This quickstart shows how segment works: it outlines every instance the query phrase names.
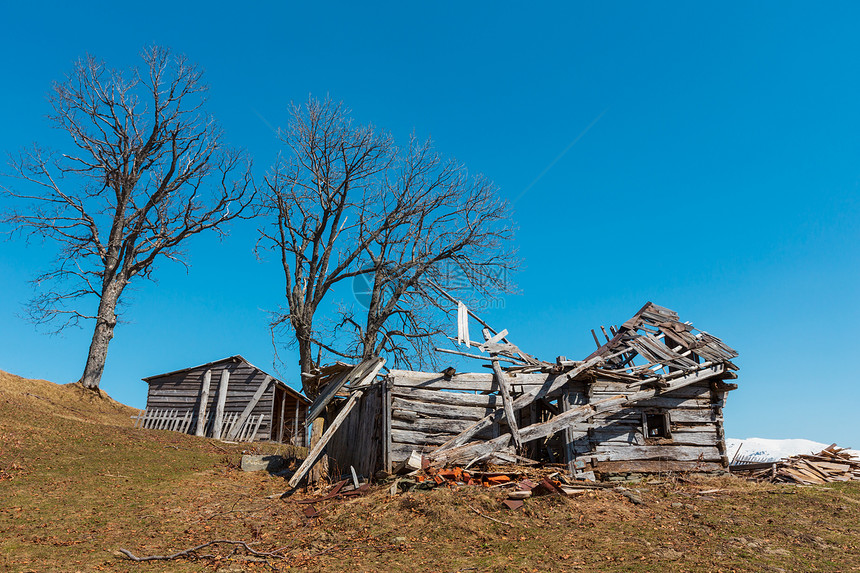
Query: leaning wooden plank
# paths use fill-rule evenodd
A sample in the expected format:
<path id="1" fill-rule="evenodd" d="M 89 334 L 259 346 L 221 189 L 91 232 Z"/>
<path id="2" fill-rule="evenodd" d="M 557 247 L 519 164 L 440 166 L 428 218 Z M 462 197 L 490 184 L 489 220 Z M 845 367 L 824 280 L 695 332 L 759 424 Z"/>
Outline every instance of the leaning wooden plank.
<path id="1" fill-rule="evenodd" d="M 369 372 L 374 371 L 374 377 L 381 367 L 384 360 L 380 358 L 372 358 L 366 360 L 349 370 L 343 372 L 325 386 L 323 390 L 313 403 L 309 409 L 306 418 L 307 422 L 311 422 L 317 418 L 324 409 L 341 389 L 350 381 L 356 381 L 361 382 L 367 379 Z"/>
<path id="2" fill-rule="evenodd" d="M 522 447 L 522 443 L 519 432 L 515 412 L 513 406 L 507 377 L 494 355 L 492 362 L 493 369 L 503 402 L 503 408 L 508 426 L 517 451 L 520 452 Z M 485 334 L 490 335 L 487 331 Z"/>
<path id="3" fill-rule="evenodd" d="M 198 412 L 197 423 L 195 430 L 195 435 L 201 437 L 205 435 L 204 431 L 206 420 L 206 413 L 209 395 L 211 380 L 211 369 L 207 369 L 204 375 L 203 381 L 199 397 L 200 401 Z"/>
<path id="4" fill-rule="evenodd" d="M 225 366 L 221 372 L 215 415 L 212 431 L 212 437 L 219 439 L 221 436 L 224 418 L 224 411 L 229 384 L 230 370 Z"/>
<path id="5" fill-rule="evenodd" d="M 237 420 L 230 431 L 227 436 L 227 441 L 232 441 L 237 438 L 247 419 L 256 406 L 262 396 L 268 389 L 273 380 L 272 376 L 266 375 L 264 379 L 259 386 L 253 396 L 239 416 Z"/>
<path id="6" fill-rule="evenodd" d="M 437 449 L 430 453 L 431 464 L 435 466 L 439 466 L 447 464 L 465 464 L 477 458 L 480 458 L 496 452 L 503 451 L 509 446 L 511 438 L 511 434 L 507 433 L 492 440 L 475 442 L 440 452 Z M 515 453 L 511 451 L 509 453 Z"/>
<path id="7" fill-rule="evenodd" d="M 289 482 L 290 488 L 295 488 L 301 481 L 316 462 L 325 447 L 362 396 L 365 390 L 356 390 L 350 397 L 338 413 L 335 418 L 309 453 L 303 463 L 297 470 Z"/>
<path id="8" fill-rule="evenodd" d="M 261 425 L 265 418 L 265 414 L 260 414 L 258 419 L 252 430 L 250 435 L 245 439 L 248 441 L 255 441 L 258 432 Z"/>

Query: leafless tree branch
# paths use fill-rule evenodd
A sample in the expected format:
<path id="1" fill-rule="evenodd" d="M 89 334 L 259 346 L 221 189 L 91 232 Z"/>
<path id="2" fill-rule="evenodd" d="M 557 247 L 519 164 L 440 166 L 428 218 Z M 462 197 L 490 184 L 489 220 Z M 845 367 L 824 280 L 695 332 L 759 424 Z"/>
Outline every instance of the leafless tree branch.
<path id="1" fill-rule="evenodd" d="M 0 218 L 0 222 L 28 236 L 57 244 L 57 257 L 52 269 L 33 281 L 42 290 L 29 305 L 30 316 L 38 324 L 71 317 L 72 324 L 83 318 L 96 318 L 96 325 L 82 381 L 86 387 L 97 388 L 117 319 L 116 308 L 126 286 L 136 277 L 152 278 L 158 259 L 186 262 L 181 247 L 189 237 L 211 230 L 223 236 L 225 223 L 248 215 L 255 193 L 248 155 L 225 146 L 220 126 L 204 110 L 207 89 L 200 69 L 161 46 L 144 49 L 142 69 L 114 70 L 90 55 L 80 60 L 62 82 L 55 83 L 49 97 L 52 124 L 69 135 L 70 144 L 62 154 L 36 145 L 10 158 L 12 184 L 0 186 L 0 190 L 16 204 Z M 92 296 L 99 301 L 97 312 L 80 312 L 76 300 Z"/>

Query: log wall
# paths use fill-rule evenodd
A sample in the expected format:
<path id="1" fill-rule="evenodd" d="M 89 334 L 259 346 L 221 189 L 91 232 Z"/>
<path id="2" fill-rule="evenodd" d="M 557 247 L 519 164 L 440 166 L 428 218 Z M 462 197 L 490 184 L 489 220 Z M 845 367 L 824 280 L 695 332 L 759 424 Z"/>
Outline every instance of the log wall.
<path id="1" fill-rule="evenodd" d="M 703 381 L 642 402 L 633 407 L 604 412 L 572 425 L 561 433 L 567 463 L 585 462 L 586 468 L 611 473 L 637 471 L 710 471 L 727 466 L 722 421 L 722 408 L 726 393 L 713 390 L 710 381 Z M 389 400 L 390 463 L 394 464 L 407 458 L 412 451 L 426 452 L 447 441 L 502 405 L 492 373 L 459 373 L 448 379 L 438 374 L 394 370 L 388 376 Z M 597 380 L 590 384 L 578 381 L 568 383 L 558 403 L 559 411 L 629 392 L 626 384 L 611 380 Z M 646 414 L 668 414 L 670 438 L 645 437 L 643 419 Z M 511 375 L 512 397 L 546 382 L 548 374 Z M 497 424 L 477 436 L 484 441 L 505 433 L 506 428 Z M 518 413 L 520 426 L 527 426 L 534 414 L 526 407 Z"/>

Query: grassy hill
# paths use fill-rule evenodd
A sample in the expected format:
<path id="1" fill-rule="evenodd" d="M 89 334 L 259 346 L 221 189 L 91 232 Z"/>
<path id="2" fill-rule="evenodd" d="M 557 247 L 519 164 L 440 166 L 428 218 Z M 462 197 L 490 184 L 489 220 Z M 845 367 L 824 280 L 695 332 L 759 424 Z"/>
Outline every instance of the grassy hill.
<path id="1" fill-rule="evenodd" d="M 260 473 L 242 473 L 236 467 L 245 445 L 233 445 L 169 432 L 132 429 L 130 417 L 136 410 L 73 386 L 25 379 L 0 371 L 0 571 L 253 571 L 257 570 L 394 571 L 755 571 L 860 571 L 860 483 L 805 487 L 752 484 L 728 477 L 658 476 L 650 483 L 625 486 L 643 501 L 637 505 L 615 490 L 598 491 L 578 498 L 546 497 L 527 500 L 525 512 L 501 510 L 499 492 L 479 488 L 445 489 L 388 496 L 388 487 L 378 487 L 362 498 L 316 504 L 322 516 L 309 521 L 293 501 L 269 500 L 265 496 L 286 489 L 283 479 Z M 123 547 L 138 555 L 167 554 L 215 539 L 242 540 L 260 552 L 282 549 L 287 559 L 266 562 L 226 547 L 206 548 L 213 558 L 191 561 L 133 563 L 117 553 Z M 261 451 L 276 452 L 277 445 L 257 446 Z"/>

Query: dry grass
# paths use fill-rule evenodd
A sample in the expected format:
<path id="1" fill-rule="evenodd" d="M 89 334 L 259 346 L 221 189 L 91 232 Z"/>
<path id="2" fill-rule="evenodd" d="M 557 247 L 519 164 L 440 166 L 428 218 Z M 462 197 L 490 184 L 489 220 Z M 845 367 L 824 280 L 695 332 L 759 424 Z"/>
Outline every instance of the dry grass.
<path id="1" fill-rule="evenodd" d="M 309 521 L 292 501 L 268 500 L 264 496 L 285 489 L 285 480 L 260 473 L 245 474 L 235 468 L 243 447 L 169 432 L 133 430 L 129 417 L 134 411 L 105 397 L 93 397 L 74 385 L 59 386 L 0 373 L 0 571 L 241 571 L 293 569 L 315 571 L 656 571 L 860 571 L 860 484 L 836 484 L 823 488 L 753 484 L 730 478 L 697 478 L 668 475 L 648 485 L 631 485 L 645 503 L 636 505 L 616 491 L 600 491 L 573 499 L 545 497 L 528 500 L 524 511 L 510 512 L 500 507 L 500 492 L 477 488 L 443 489 L 390 496 L 382 486 L 363 498 L 317 503 L 322 515 Z M 216 558 L 135 564 L 116 554 L 121 547 L 140 555 L 171 553 L 213 539 L 244 540 L 260 551 L 282 550 L 287 559 L 263 562 L 226 547 L 207 548 Z M 506 526 L 478 515 L 475 510 L 511 524 Z"/>

